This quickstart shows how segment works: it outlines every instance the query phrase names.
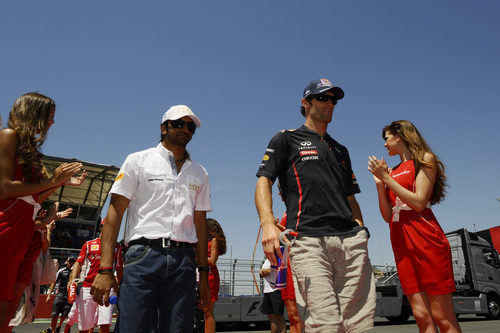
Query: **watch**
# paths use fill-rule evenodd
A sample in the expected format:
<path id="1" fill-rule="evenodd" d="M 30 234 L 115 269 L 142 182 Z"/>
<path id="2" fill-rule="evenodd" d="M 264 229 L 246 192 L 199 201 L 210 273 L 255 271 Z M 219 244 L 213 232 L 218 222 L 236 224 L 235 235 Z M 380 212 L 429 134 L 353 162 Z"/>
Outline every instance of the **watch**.
<path id="1" fill-rule="evenodd" d="M 197 267 L 198 272 L 210 272 L 210 267 L 208 266 L 199 266 L 201 267 Z"/>

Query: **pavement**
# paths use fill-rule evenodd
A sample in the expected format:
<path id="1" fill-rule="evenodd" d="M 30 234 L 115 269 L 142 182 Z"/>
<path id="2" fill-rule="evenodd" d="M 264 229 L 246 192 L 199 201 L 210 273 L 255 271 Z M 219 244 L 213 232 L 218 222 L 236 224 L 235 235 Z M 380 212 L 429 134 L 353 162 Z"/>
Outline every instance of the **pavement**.
<path id="1" fill-rule="evenodd" d="M 459 317 L 459 322 L 463 333 L 496 333 L 500 332 L 500 320 L 488 320 L 483 317 L 477 317 L 474 315 L 464 315 Z M 385 319 L 377 317 L 375 320 L 375 327 L 366 333 L 418 333 L 418 328 L 412 316 L 405 325 L 394 325 Z M 14 328 L 13 332 L 18 333 L 38 333 L 47 328 L 50 324 L 50 319 L 38 319 L 33 323 Z M 225 330 L 226 333 L 248 332 L 261 333 L 268 333 L 270 330 L 262 330 L 252 325 L 243 331 L 239 330 Z M 77 327 L 73 327 L 71 331 L 72 333 L 78 332 Z M 93 332 L 98 332 L 97 327 Z M 113 324 L 111 332 L 113 332 L 114 325 Z"/>

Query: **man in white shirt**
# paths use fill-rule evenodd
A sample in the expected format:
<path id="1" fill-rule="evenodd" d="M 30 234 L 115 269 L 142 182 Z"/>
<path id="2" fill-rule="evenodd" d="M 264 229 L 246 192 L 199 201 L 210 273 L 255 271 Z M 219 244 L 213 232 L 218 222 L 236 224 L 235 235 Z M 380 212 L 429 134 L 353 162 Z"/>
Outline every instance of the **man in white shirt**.
<path id="1" fill-rule="evenodd" d="M 162 332 L 191 332 L 193 327 L 195 296 L 195 268 L 197 264 L 200 275 L 200 295 L 202 306 L 208 304 L 210 291 L 208 285 L 206 212 L 211 210 L 208 174 L 202 166 L 191 160 L 186 148 L 197 128 L 201 126 L 200 120 L 187 106 L 178 105 L 170 108 L 162 117 L 160 143 L 155 147 L 129 155 L 122 166 L 110 192 L 111 200 L 102 234 L 101 267 L 91 289 L 95 301 L 109 305 L 109 292 L 112 286 L 116 291 L 118 287 L 113 277 L 112 260 L 115 244 L 124 212 L 128 208 L 128 222 L 125 238 L 128 250 L 125 256 L 125 265 L 118 305 L 120 315 L 119 328 L 121 332 L 148 332 L 155 328 Z M 152 323 L 157 323 L 158 327 L 151 327 Z"/>

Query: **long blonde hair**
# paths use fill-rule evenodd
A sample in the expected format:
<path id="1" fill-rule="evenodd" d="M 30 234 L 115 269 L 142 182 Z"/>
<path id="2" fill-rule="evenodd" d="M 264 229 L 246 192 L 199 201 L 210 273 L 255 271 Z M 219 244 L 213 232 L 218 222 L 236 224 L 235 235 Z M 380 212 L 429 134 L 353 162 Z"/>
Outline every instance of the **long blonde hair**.
<path id="1" fill-rule="evenodd" d="M 423 167 L 429 168 L 435 166 L 424 161 L 425 153 L 431 153 L 435 158 L 435 164 L 437 171 L 436 180 L 433 187 L 433 192 L 431 200 L 431 204 L 435 204 L 440 202 L 444 199 L 447 185 L 446 183 L 447 179 L 444 165 L 435 153 L 434 154 L 429 146 L 421 135 L 418 130 L 410 121 L 404 120 L 400 120 L 394 121 L 391 124 L 384 127 L 382 132 L 382 136 L 385 140 L 386 131 L 393 135 L 398 135 L 410 151 L 415 165 L 415 174 L 418 174 L 419 170 Z"/>
<path id="2" fill-rule="evenodd" d="M 15 101 L 9 114 L 8 127 L 15 131 L 19 141 L 16 150 L 16 155 L 18 163 L 23 167 L 23 174 L 27 181 L 34 181 L 41 177 L 43 167 L 41 163 L 42 154 L 40 149 L 46 138 L 49 125 L 49 118 L 51 111 L 55 110 L 55 104 L 53 100 L 48 97 L 36 92 L 31 92 L 21 96 Z"/>

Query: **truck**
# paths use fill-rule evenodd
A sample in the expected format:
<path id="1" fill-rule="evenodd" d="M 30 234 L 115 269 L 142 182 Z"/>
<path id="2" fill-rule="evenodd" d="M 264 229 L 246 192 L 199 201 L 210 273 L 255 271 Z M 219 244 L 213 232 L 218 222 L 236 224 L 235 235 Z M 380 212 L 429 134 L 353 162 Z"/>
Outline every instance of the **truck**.
<path id="1" fill-rule="evenodd" d="M 496 227 L 477 232 L 469 232 L 465 227 L 445 234 L 450 244 L 452 256 L 452 261 L 456 290 L 452 295 L 455 312 L 458 316 L 462 314 L 474 314 L 492 319 L 500 319 L 500 258 L 498 253 L 500 246 L 500 227 Z M 382 267 L 374 266 L 374 273 L 376 278 L 377 306 L 376 316 L 386 317 L 390 321 L 396 323 L 405 323 L 411 314 L 411 308 L 407 298 L 403 295 L 395 266 L 387 265 Z"/>
<path id="2" fill-rule="evenodd" d="M 263 280 L 260 278 L 259 273 L 263 260 L 254 261 L 249 259 L 227 258 L 222 257 L 218 260 L 217 265 L 220 277 L 220 287 L 218 299 L 215 303 L 214 308 L 214 317 L 218 326 L 225 328 L 244 329 L 252 324 L 264 328 L 268 328 L 268 317 L 260 312 L 260 306 L 263 300 Z"/>
<path id="3" fill-rule="evenodd" d="M 445 233 L 451 247 L 452 261 L 456 291 L 452 294 L 456 316 L 463 314 L 474 314 L 492 319 L 500 319 L 500 258 L 498 253 L 500 249 L 500 226 L 477 232 L 470 232 L 464 228 Z M 263 260 L 254 262 L 248 259 L 220 258 L 217 264 L 221 279 L 220 294 L 214 308 L 214 314 L 217 324 L 225 327 L 244 328 L 252 324 L 263 327 L 267 326 L 268 320 L 267 316 L 260 313 L 260 307 L 263 297 L 263 282 L 258 273 Z M 376 317 L 384 317 L 394 324 L 406 323 L 412 313 L 410 304 L 403 292 L 394 262 L 384 266 L 376 265 L 372 266 L 376 284 Z"/>

